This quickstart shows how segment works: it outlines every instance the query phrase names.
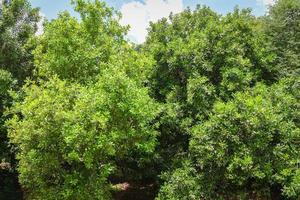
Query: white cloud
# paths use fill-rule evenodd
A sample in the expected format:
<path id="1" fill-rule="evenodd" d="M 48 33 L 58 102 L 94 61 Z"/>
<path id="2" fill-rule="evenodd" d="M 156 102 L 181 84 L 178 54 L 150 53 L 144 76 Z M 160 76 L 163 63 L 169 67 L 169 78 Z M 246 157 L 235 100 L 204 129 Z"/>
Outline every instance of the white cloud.
<path id="1" fill-rule="evenodd" d="M 264 3 L 262 4 L 269 6 L 270 5 L 274 5 L 275 1 L 276 0 L 257 0 L 259 4 L 260 3 Z"/>
<path id="2" fill-rule="evenodd" d="M 122 14 L 121 25 L 130 25 L 129 37 L 133 38 L 137 43 L 141 43 L 145 41 L 145 38 L 147 34 L 147 30 L 150 21 L 155 22 L 164 17 L 168 17 L 171 12 L 176 13 L 183 11 L 184 7 L 183 0 L 146 0 L 142 3 L 137 1 L 133 1 L 123 5 L 120 10 Z"/>

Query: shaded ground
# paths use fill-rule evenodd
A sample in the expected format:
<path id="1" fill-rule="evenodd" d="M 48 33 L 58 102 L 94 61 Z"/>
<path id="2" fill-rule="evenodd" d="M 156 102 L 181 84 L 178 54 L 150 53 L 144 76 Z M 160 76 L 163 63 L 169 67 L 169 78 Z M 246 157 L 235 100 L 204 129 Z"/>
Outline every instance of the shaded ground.
<path id="1" fill-rule="evenodd" d="M 156 196 L 157 186 L 153 183 L 133 183 L 123 182 L 125 183 L 120 183 L 114 186 L 118 191 L 114 192 L 113 197 L 114 200 L 154 200 L 155 196 Z"/>
<path id="2" fill-rule="evenodd" d="M 0 200 L 21 200 L 22 198 L 22 192 L 20 186 L 18 182 L 17 175 L 4 170 L 0 170 Z"/>

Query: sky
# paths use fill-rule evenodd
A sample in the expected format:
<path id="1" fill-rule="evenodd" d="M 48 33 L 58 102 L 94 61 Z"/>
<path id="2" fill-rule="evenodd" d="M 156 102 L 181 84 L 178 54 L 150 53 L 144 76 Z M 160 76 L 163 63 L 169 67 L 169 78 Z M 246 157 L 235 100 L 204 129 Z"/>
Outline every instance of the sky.
<path id="1" fill-rule="evenodd" d="M 193 9 L 197 4 L 206 5 L 221 14 L 225 14 L 233 10 L 236 5 L 240 8 L 252 8 L 254 15 L 258 16 L 263 15 L 267 12 L 269 5 L 273 4 L 275 0 L 104 0 L 108 5 L 121 12 L 122 16 L 123 16 L 120 22 L 123 25 L 130 25 L 130 30 L 128 34 L 128 38 L 135 43 L 143 43 L 147 35 L 147 30 L 150 21 L 154 22 L 164 17 L 168 17 L 171 12 L 178 13 L 189 7 Z M 68 10 L 73 16 L 78 16 L 73 10 L 69 0 L 28 0 L 31 2 L 32 6 L 40 8 L 41 15 L 50 20 L 56 18 L 59 11 Z"/>

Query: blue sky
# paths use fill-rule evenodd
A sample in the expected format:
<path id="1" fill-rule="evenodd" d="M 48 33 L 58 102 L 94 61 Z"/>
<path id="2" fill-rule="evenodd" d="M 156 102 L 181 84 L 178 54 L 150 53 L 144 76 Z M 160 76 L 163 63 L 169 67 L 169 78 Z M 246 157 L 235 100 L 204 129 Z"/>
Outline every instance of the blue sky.
<path id="1" fill-rule="evenodd" d="M 267 10 L 268 6 L 275 2 L 273 0 L 105 0 L 109 6 L 111 6 L 118 10 L 122 13 L 123 17 L 121 21 L 122 25 L 128 24 L 132 27 L 129 33 L 129 38 L 133 41 L 139 43 L 143 42 L 147 33 L 146 29 L 148 28 L 149 21 L 155 21 L 163 17 L 168 16 L 170 12 L 176 13 L 181 12 L 184 8 L 189 7 L 194 8 L 197 4 L 206 5 L 210 7 L 214 10 L 221 14 L 225 14 L 233 10 L 236 5 L 242 8 L 252 8 L 254 14 L 258 16 L 260 15 L 264 15 Z M 29 0 L 34 7 L 40 7 L 42 13 L 47 19 L 51 19 L 55 18 L 60 11 L 65 10 L 69 11 L 76 16 L 76 14 L 72 11 L 72 7 L 69 0 Z"/>

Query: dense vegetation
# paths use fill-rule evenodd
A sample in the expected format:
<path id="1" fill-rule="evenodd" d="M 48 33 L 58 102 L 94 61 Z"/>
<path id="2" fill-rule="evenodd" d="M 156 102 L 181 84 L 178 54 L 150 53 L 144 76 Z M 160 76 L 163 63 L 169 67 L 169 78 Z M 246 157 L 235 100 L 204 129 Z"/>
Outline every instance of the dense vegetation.
<path id="1" fill-rule="evenodd" d="M 299 200 L 300 194 L 300 0 L 278 0 L 265 16 L 255 18 L 250 9 L 236 9 L 223 17 L 206 6 L 198 6 L 195 10 L 187 9 L 180 13 L 150 24 L 149 33 L 145 43 L 137 46 L 126 39 L 128 28 L 119 24 L 120 14 L 100 1 L 72 0 L 74 10 L 79 13 L 80 19 L 73 17 L 67 12 L 61 12 L 56 19 L 44 23 L 43 35 L 35 35 L 40 18 L 38 9 L 32 8 L 26 0 L 0 1 L 0 104 L 0 199 L 41 199 L 45 200 L 90 199 L 113 199 L 118 189 L 115 184 L 120 182 L 151 183 L 156 186 L 151 191 L 157 200 L 240 199 L 284 199 Z"/>

